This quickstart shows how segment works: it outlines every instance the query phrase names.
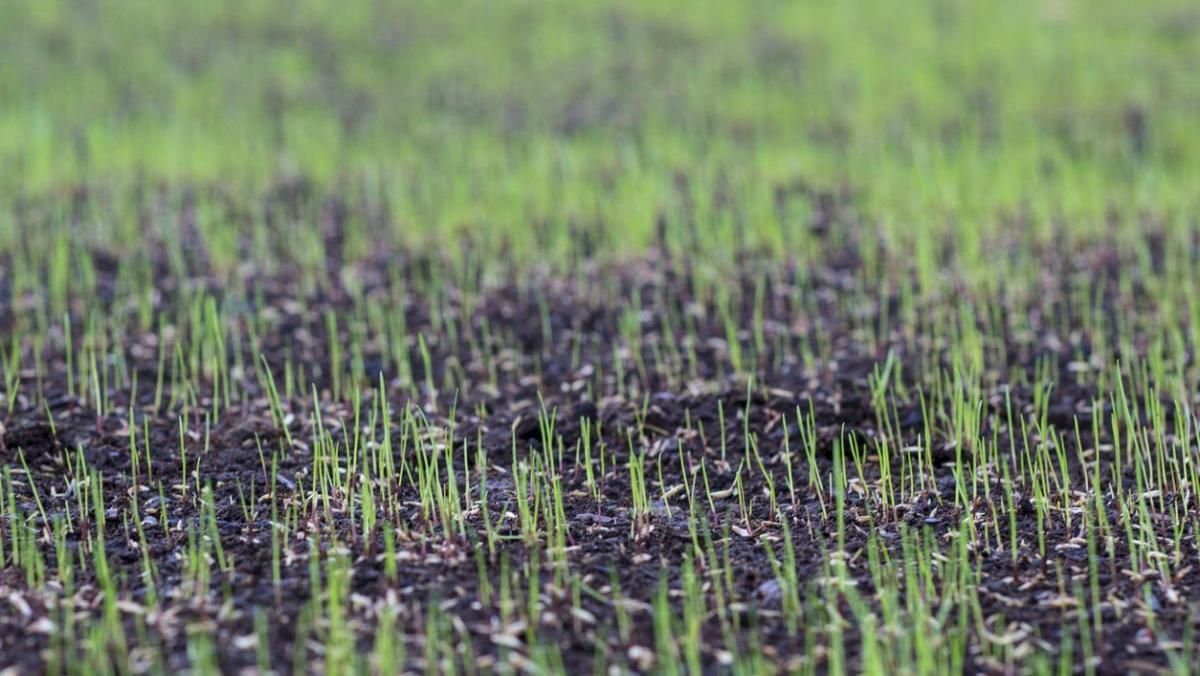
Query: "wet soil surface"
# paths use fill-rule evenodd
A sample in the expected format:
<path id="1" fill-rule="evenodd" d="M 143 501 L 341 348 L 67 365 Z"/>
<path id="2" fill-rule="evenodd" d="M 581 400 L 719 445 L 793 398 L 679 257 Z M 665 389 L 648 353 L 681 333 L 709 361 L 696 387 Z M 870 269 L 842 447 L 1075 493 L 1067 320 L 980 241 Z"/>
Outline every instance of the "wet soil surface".
<path id="1" fill-rule="evenodd" d="M 678 255 L 620 264 L 582 266 L 572 274 L 515 274 L 467 294 L 448 283 L 397 289 L 393 269 L 418 270 L 422 263 L 396 255 L 362 264 L 355 290 L 337 284 L 305 291 L 285 270 L 253 278 L 258 293 L 241 300 L 214 292 L 231 318 L 224 345 L 198 340 L 178 309 L 183 282 L 164 278 L 156 307 L 168 330 L 129 329 L 97 370 L 112 374 L 107 382 L 80 383 L 83 333 L 77 325 L 69 352 L 61 326 L 48 328 L 38 366 L 26 339 L 18 395 L 7 399 L 0 455 L 11 488 L 0 524 L 7 559 L 0 575 L 0 668 L 28 674 L 65 668 L 77 643 L 106 640 L 138 670 L 174 671 L 209 663 L 228 673 L 255 669 L 333 671 L 348 664 L 329 646 L 350 645 L 365 667 L 382 642 L 394 641 L 407 669 L 484 671 L 546 663 L 577 673 L 603 661 L 639 672 L 658 669 L 654 605 L 665 580 L 672 619 L 682 617 L 688 560 L 701 579 L 700 665 L 719 672 L 753 654 L 779 668 L 833 669 L 827 638 L 838 614 L 846 668 L 864 669 L 863 642 L 850 605 L 855 597 L 879 608 L 872 557 L 899 556 L 921 538 L 937 549 L 931 569 L 895 581 L 943 617 L 897 616 L 950 636 L 946 617 L 967 616 L 961 668 L 968 672 L 1004 673 L 1039 652 L 1058 660 L 1063 634 L 1087 624 L 1093 668 L 1110 673 L 1166 669 L 1188 633 L 1200 591 L 1192 496 L 1152 495 L 1137 537 L 1178 544 L 1167 580 L 1152 560 L 1132 571 L 1125 536 L 1089 544 L 1081 514 L 1093 494 L 1084 487 L 1100 461 L 1105 512 L 1116 533 L 1131 532 L 1114 496 L 1110 431 L 1111 401 L 1097 404 L 1098 381 L 1115 357 L 1094 349 L 1116 342 L 1085 327 L 1070 299 L 1070 274 L 1103 276 L 1128 263 L 1099 247 L 1068 263 L 1074 272 L 1046 275 L 1036 300 L 1014 300 L 1006 319 L 973 314 L 964 321 L 979 328 L 981 364 L 961 362 L 947 350 L 951 337 L 927 334 L 937 312 L 958 313 L 972 298 L 863 297 L 855 255 L 831 256 L 815 269 L 747 261 L 735 284 L 708 284 Z M 956 434 L 946 374 L 981 367 L 971 375 L 974 436 L 1007 449 L 1024 435 L 1060 439 L 1073 490 L 1043 524 L 1025 486 L 1007 501 L 999 468 L 956 473 L 979 451 Z M 362 481 L 379 481 L 379 468 L 350 467 L 353 449 L 385 443 L 411 473 L 377 489 L 374 526 L 364 529 Z M 534 499 L 517 486 L 526 471 L 557 478 L 560 519 L 534 524 L 538 547 L 527 547 L 519 513 Z M 955 572 L 945 561 L 961 545 L 971 566 L 972 608 L 938 601 Z M 789 622 L 787 584 L 777 572 L 789 538 L 807 612 Z M 419 436 L 435 448 L 436 489 L 412 481 Z M 40 574 L 12 559 L 18 529 L 41 555 Z M 1139 290 L 1113 287 L 1100 301 L 1114 313 L 1137 306 Z M 893 502 L 880 501 L 882 439 L 889 443 Z M 990 498 L 964 505 L 955 494 L 973 480 L 990 484 Z M 91 631 L 108 612 L 123 629 L 123 644 Z M 641 462 L 646 496 L 641 508 L 632 491 L 631 458 Z M 440 514 L 425 491 L 445 496 L 461 505 L 455 516 Z M 832 492 L 838 460 L 853 476 L 845 492 Z M 880 401 L 873 387 L 886 368 L 895 383 Z M 2 310 L 9 333 L 23 320 L 11 303 Z M 329 571 L 341 565 L 347 574 L 335 597 Z M 224 350 L 228 371 L 208 367 L 213 350 Z M 103 287 L 120 266 L 97 264 Z M 1020 422 L 1036 416 L 1046 427 L 1022 432 Z M 277 399 L 264 384 L 267 367 L 278 387 Z M 63 560 L 73 560 L 73 579 L 63 580 Z M 963 544 L 968 511 L 977 529 Z M 885 552 L 868 550 L 873 533 Z M 327 622 L 334 603 L 342 623 Z"/>

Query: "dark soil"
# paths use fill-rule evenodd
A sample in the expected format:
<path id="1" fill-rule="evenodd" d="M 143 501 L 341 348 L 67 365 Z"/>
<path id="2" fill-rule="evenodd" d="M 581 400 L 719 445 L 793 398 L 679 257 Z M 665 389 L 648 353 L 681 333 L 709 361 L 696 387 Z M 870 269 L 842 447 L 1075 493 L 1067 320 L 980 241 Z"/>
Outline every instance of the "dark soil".
<path id="1" fill-rule="evenodd" d="M 698 512 L 730 567 L 737 616 L 758 628 L 764 656 L 785 667 L 806 653 L 804 626 L 791 633 L 780 617 L 781 594 L 760 538 L 779 539 L 784 518 L 794 539 L 800 580 L 820 578 L 827 552 L 836 547 L 836 527 L 808 481 L 808 464 L 798 455 L 794 500 L 784 489 L 783 444 L 803 448 L 795 410 L 815 413 L 819 472 L 829 476 L 835 445 L 869 448 L 881 431 L 869 378 L 892 354 L 913 396 L 888 402 L 903 441 L 914 445 L 932 429 L 936 489 L 921 490 L 887 511 L 855 492 L 847 493 L 846 566 L 865 596 L 873 591 L 864 545 L 872 529 L 899 552 L 901 526 L 952 544 L 962 515 L 954 506 L 956 449 L 943 420 L 928 420 L 916 391 L 934 392 L 938 369 L 952 368 L 946 340 L 904 323 L 899 294 L 850 308 L 864 273 L 852 248 L 811 270 L 747 259 L 731 290 L 750 300 L 737 307 L 736 358 L 719 298 L 698 288 L 697 274 L 679 251 L 624 264 L 585 264 L 572 274 L 514 273 L 474 295 L 419 284 L 430 263 L 395 253 L 360 263 L 358 302 L 339 283 L 309 290 L 286 269 L 250 278 L 262 292 L 245 298 L 219 293 L 212 279 L 193 279 L 249 312 L 270 308 L 257 348 L 243 342 L 239 394 L 207 432 L 203 412 L 213 409 L 210 375 L 190 403 L 155 404 L 156 334 L 133 330 L 123 340 L 129 380 L 109 386 L 110 413 L 97 420 L 94 404 L 68 394 L 66 351 L 58 328 L 43 349 L 44 374 L 23 369 L 21 394 L 5 417 L 0 460 L 11 473 L 19 514 L 38 534 L 44 528 L 31 483 L 51 514 L 87 528 L 95 520 L 74 510 L 68 468 L 79 452 L 100 474 L 108 517 L 105 540 L 135 663 L 160 650 L 165 672 L 187 668 L 189 627 L 209 626 L 221 671 L 255 668 L 255 609 L 266 613 L 271 666 L 288 672 L 296 656 L 298 623 L 310 594 L 309 537 L 322 560 L 344 549 L 352 562 L 350 624 L 368 651 L 383 602 L 397 601 L 397 623 L 412 669 L 428 668 L 423 647 L 431 605 L 439 606 L 456 643 L 470 640 L 473 667 L 488 670 L 528 650 L 525 631 L 502 626 L 501 567 L 542 571 L 537 634 L 560 649 L 568 672 L 591 670 L 596 650 L 634 670 L 649 669 L 654 633 L 649 606 L 630 604 L 631 633 L 621 637 L 613 604 L 602 601 L 616 579 L 624 596 L 650 605 L 664 574 L 673 590 L 680 586 L 680 562 L 692 546 L 682 493 L 661 504 L 662 490 L 682 483 L 678 457 L 697 469 L 703 457 L 712 489 L 727 496 L 698 501 Z M 516 540 L 502 540 L 491 554 L 480 540 L 485 525 L 478 505 L 468 514 L 467 537 L 447 536 L 421 512 L 418 493 L 409 486 L 380 519 L 396 524 L 397 579 L 386 576 L 382 533 L 369 538 L 351 528 L 345 504 L 335 505 L 332 532 L 323 517 L 299 524 L 284 556 L 281 582 L 272 581 L 269 503 L 260 499 L 247 523 L 239 496 L 272 490 L 259 448 L 281 449 L 276 496 L 283 505 L 308 498 L 313 386 L 324 422 L 341 439 L 354 417 L 347 375 L 335 400 L 326 312 L 351 312 L 392 294 L 395 267 L 414 283 L 403 304 L 409 336 L 425 338 L 431 374 L 417 349 L 410 351 L 408 380 L 373 339 L 362 343 L 362 409 L 369 412 L 381 369 L 397 431 L 408 402 L 438 424 L 456 423 L 456 439 L 479 440 L 490 464 L 487 503 L 492 518 L 516 511 L 512 459 L 541 451 L 540 413 L 550 411 L 568 457 L 563 477 L 569 565 L 598 596 L 582 595 L 584 614 L 571 612 L 570 590 L 554 587 L 552 568 Z M 1053 380 L 1047 419 L 1073 446 L 1076 420 L 1086 449 L 1111 440 L 1091 438 L 1096 390 L 1095 343 L 1070 301 L 1072 275 L 1106 276 L 1135 264 L 1098 246 L 1047 277 L 1037 300 L 1014 300 L 1009 312 L 1021 316 L 985 338 L 986 371 L 979 376 L 984 414 L 979 435 L 1009 445 L 1006 409 L 1030 414 L 1043 379 Z M 1061 628 L 1078 626 L 1076 609 L 1060 598 L 1089 573 L 1080 533 L 1049 524 L 1044 557 L 1038 554 L 1036 513 L 1025 497 L 1016 506 L 1020 556 L 973 542 L 982 616 L 993 635 L 1014 635 L 1009 653 L 1018 661 L 1032 650 L 1057 650 Z M 1165 669 L 1164 641 L 1183 636 L 1200 596 L 1200 568 L 1180 567 L 1176 580 L 1147 580 L 1148 571 L 1128 571 L 1125 542 L 1098 553 L 1104 629 L 1093 649 L 1103 673 Z M 55 664 L 48 622 L 61 616 L 50 604 L 73 604 L 81 618 L 97 616 L 103 592 L 83 565 L 68 599 L 57 584 L 53 543 L 40 541 L 50 585 L 32 589 L 18 566 L 0 572 L 0 668 L 35 674 Z M 203 526 L 196 490 L 181 490 L 180 417 L 187 411 L 186 452 L 214 493 L 218 528 L 232 574 L 214 570 L 210 593 L 196 598 L 183 585 L 189 527 Z M 605 446 L 617 462 L 599 480 L 602 498 L 597 505 L 570 459 L 584 418 L 600 422 Z M 283 405 L 291 416 L 291 448 L 273 423 L 268 398 L 251 372 L 260 350 L 281 384 L 286 363 L 304 366 L 305 381 Z M 142 617 L 147 592 L 137 537 L 127 517 L 138 492 L 163 612 Z M 779 512 L 773 512 L 761 472 L 744 472 L 745 507 L 729 493 L 750 431 L 777 486 Z M 651 517 L 633 524 L 627 465 L 629 447 L 646 451 Z M 133 474 L 129 450 L 130 407 L 136 425 L 149 430 L 154 483 Z M 995 640 L 976 634 L 964 659 L 970 672 L 1004 672 Z M 703 629 L 705 669 L 723 669 L 721 626 L 711 614 Z M 156 313 L 171 320 L 185 281 L 172 278 L 164 262 Z M 999 499 L 975 506 L 977 523 L 1009 525 L 1009 513 Z M 1115 313 L 1144 300 L 1114 285 L 1102 301 Z M 921 299 L 920 317 L 972 300 L 964 289 L 960 299 Z M 98 289 L 116 288 L 117 265 L 97 259 Z M 67 538 L 67 548 L 85 561 L 92 557 L 78 527 Z M 25 316 L 7 300 L 0 313 L 7 332 Z M 349 374 L 350 321 L 342 320 L 338 337 Z M 1199 555 L 1190 519 L 1183 539 L 1185 559 Z M 857 627 L 846 630 L 851 670 L 858 664 Z M 479 561 L 491 582 L 491 600 L 481 600 Z M 880 477 L 873 453 L 863 467 L 868 484 Z M 1169 515 L 1155 515 L 1159 537 L 1169 541 Z M 0 534 L 7 542 L 14 517 L 5 504 Z M 1073 447 L 1067 458 L 1082 487 L 1083 468 Z M 520 533 L 515 519 L 499 518 L 500 534 Z M 321 670 L 321 657 L 310 650 L 306 668 Z M 632 320 L 641 343 L 628 340 Z M 151 486 L 167 486 L 162 501 Z M 984 330 L 998 326 L 978 315 Z"/>

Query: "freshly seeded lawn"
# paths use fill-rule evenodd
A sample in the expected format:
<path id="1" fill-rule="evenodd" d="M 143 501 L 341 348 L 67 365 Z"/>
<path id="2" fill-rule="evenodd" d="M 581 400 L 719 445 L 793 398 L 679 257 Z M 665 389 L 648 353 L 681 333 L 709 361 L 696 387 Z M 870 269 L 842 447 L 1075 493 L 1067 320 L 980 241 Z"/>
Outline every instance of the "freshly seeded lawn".
<path id="1" fill-rule="evenodd" d="M 1027 0 L 800 2 L 297 2 L 0 0 L 0 673 L 870 673 L 1190 673 L 1199 663 L 1200 535 L 1200 12 L 1191 1 Z"/>

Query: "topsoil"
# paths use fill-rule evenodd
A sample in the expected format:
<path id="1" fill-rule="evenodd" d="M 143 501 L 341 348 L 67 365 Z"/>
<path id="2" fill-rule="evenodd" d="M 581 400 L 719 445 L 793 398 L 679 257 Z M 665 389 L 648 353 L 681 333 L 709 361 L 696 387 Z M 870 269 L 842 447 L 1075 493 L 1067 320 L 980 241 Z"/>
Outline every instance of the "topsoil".
<path id="1" fill-rule="evenodd" d="M 682 495 L 662 504 L 660 487 L 680 484 L 679 455 L 695 468 L 704 460 L 713 491 L 728 489 L 743 458 L 744 434 L 754 434 L 779 491 L 779 513 L 772 513 L 760 472 L 743 472 L 749 520 L 733 495 L 702 502 L 699 512 L 731 564 L 737 614 L 758 630 L 764 656 L 786 667 L 806 652 L 804 631 L 789 633 L 780 615 L 781 595 L 760 537 L 780 538 L 781 518 L 789 521 L 801 581 L 819 578 L 836 534 L 798 458 L 795 501 L 783 489 L 783 443 L 801 449 L 794 411 L 815 412 L 821 475 L 828 477 L 835 443 L 853 438 L 865 449 L 880 435 L 868 377 L 892 353 L 909 385 L 932 383 L 931 366 L 950 367 L 945 343 L 898 322 L 900 299 L 880 296 L 871 307 L 849 307 L 841 300 L 857 288 L 858 258 L 849 250 L 808 271 L 745 259 L 742 270 L 771 270 L 734 279 L 749 298 L 762 297 L 762 340 L 753 336 L 752 302 L 735 320 L 742 361 L 757 372 L 752 385 L 735 373 L 727 325 L 713 299 L 694 297 L 695 271 L 678 253 L 618 264 L 584 266 L 572 276 L 533 272 L 490 285 L 469 313 L 451 290 L 442 295 L 443 315 L 458 316 L 457 342 L 433 323 L 429 297 L 414 292 L 406 308 L 410 334 L 426 336 L 436 392 L 427 391 L 424 359 L 413 349 L 411 388 L 384 372 L 394 419 L 409 401 L 442 425 L 454 415 L 458 439 L 481 440 L 492 469 L 487 499 L 492 516 L 516 512 L 511 458 L 540 449 L 539 412 L 550 411 L 570 457 L 584 417 L 601 421 L 605 443 L 619 463 L 600 479 L 603 499 L 597 505 L 569 461 L 564 472 L 569 564 L 594 589 L 607 590 L 615 579 L 625 597 L 650 604 L 663 574 L 678 589 L 680 564 L 691 545 Z M 244 397 L 211 428 L 206 454 L 202 413 L 193 414 L 184 443 L 213 490 L 223 546 L 236 565 L 228 577 L 217 571 L 208 598 L 190 599 L 181 586 L 189 525 L 199 521 L 195 492 L 180 492 L 179 410 L 154 410 L 155 349 L 152 335 L 131 334 L 123 350 L 141 385 L 133 402 L 130 388 L 112 388 L 112 414 L 98 421 L 93 407 L 67 395 L 65 353 L 53 339 L 46 349 L 43 383 L 26 371 L 21 396 L 4 419 L 0 459 L 17 481 L 20 512 L 41 528 L 29 482 L 61 513 L 67 491 L 66 454 L 78 449 L 102 475 L 107 511 L 106 551 L 121 588 L 134 663 L 145 658 L 138 648 L 159 647 L 169 672 L 186 668 L 188 626 L 210 627 L 220 668 L 228 673 L 255 667 L 254 608 L 267 613 L 270 663 L 279 671 L 290 670 L 297 646 L 297 626 L 310 593 L 307 540 L 299 534 L 285 557 L 280 589 L 272 583 L 268 503 L 260 501 L 247 524 L 238 495 L 271 490 L 257 446 L 279 447 L 266 395 L 246 376 Z M 385 577 L 381 534 L 369 540 L 349 527 L 343 505 L 335 505 L 342 532 L 322 533 L 320 557 L 336 536 L 353 560 L 351 622 L 364 651 L 372 645 L 377 609 L 385 599 L 396 601 L 410 667 L 424 669 L 427 607 L 435 602 L 447 616 L 456 642 L 470 641 L 476 667 L 487 669 L 521 652 L 525 633 L 501 626 L 497 596 L 502 566 L 530 565 L 521 542 L 504 540 L 484 568 L 494 590 L 489 603 L 481 602 L 475 538 L 407 537 L 426 528 L 415 491 L 380 517 L 398 525 L 398 581 Z M 1038 371 L 1057 383 L 1050 392 L 1049 421 L 1073 442 L 1076 418 L 1087 448 L 1105 442 L 1091 437 L 1094 391 L 1088 369 L 1091 341 L 1066 297 L 1069 274 L 1110 276 L 1127 263 L 1111 249 L 1098 247 L 1067 262 L 1072 271 L 1046 275 L 1039 301 L 1009 309 L 1024 314 L 1023 331 L 988 336 L 982 435 L 1009 444 L 1004 411 L 1032 412 Z M 993 637 L 973 636 L 965 664 L 971 673 L 1005 671 L 991 656 L 1001 635 L 1028 649 L 1056 649 L 1062 627 L 1077 627 L 1073 606 L 1062 602 L 1061 580 L 1087 580 L 1087 556 L 1078 532 L 1065 532 L 1057 519 L 1047 528 L 1046 557 L 1038 556 L 1036 511 L 1024 497 L 1016 506 L 1021 555 L 973 546 L 983 613 Z M 1149 671 L 1168 666 L 1162 642 L 1183 636 L 1200 595 L 1200 570 L 1181 566 L 1177 579 L 1146 587 L 1143 571 L 1127 571 L 1126 543 L 1116 542 L 1114 560 L 1099 552 L 1104 628 L 1094 648 L 1102 672 Z M 354 411 L 332 397 L 324 312 L 346 307 L 347 296 L 336 284 L 301 297 L 286 271 L 255 279 L 279 320 L 262 340 L 262 352 L 281 380 L 285 361 L 305 364 L 327 428 L 340 435 Z M 541 561 L 543 585 L 538 633 L 559 648 L 569 672 L 591 670 L 597 650 L 634 670 L 649 669 L 654 633 L 648 605 L 629 604 L 633 632 L 621 638 L 612 604 L 585 593 L 581 603 L 590 616 L 571 613 L 571 597 L 551 584 L 553 570 Z M 865 596 L 872 592 L 864 547 L 870 527 L 898 550 L 900 524 L 928 532 L 945 545 L 958 533 L 953 466 L 958 452 L 948 437 L 933 440 L 937 490 L 925 490 L 886 512 L 854 490 L 846 494 L 848 570 Z M 50 602 L 74 604 L 81 616 L 96 616 L 100 592 L 82 571 L 72 598 L 28 587 L 20 569 L 0 570 L 0 668 L 35 674 L 48 668 Z M 134 619 L 146 601 L 138 542 L 125 519 L 132 491 L 144 489 L 130 475 L 128 415 L 150 431 L 154 477 L 168 487 L 164 500 L 143 491 L 150 554 L 157 566 L 164 612 L 146 619 L 149 635 L 136 636 Z M 278 490 L 282 502 L 304 498 L 312 461 L 307 444 L 298 443 L 280 458 Z M 652 516 L 635 529 L 625 461 L 630 446 L 646 451 Z M 929 422 L 915 395 L 892 403 L 904 442 L 917 445 Z M 394 255 L 361 266 L 367 296 L 385 286 L 394 265 L 419 274 L 423 262 Z M 665 334 L 664 317 L 682 317 L 691 317 L 695 361 L 671 362 L 683 337 Z M 294 440 L 309 440 L 312 398 L 303 394 L 285 402 Z M 722 669 L 720 625 L 711 616 L 704 629 L 705 669 Z M 640 344 L 631 345 L 621 325 L 632 298 L 639 298 Z M 1000 500 L 975 506 L 978 522 L 1009 521 Z M 880 326 L 887 311 L 892 319 L 880 344 L 867 346 L 863 327 Z M 1103 302 L 1119 313 L 1140 301 L 1112 292 Z M 362 357 L 370 375 L 384 362 L 369 342 Z M 493 383 L 480 353 L 502 349 Z M 858 664 L 856 627 L 845 637 L 851 670 Z M 101 289 L 111 282 L 117 266 L 98 259 Z M 823 345 L 829 358 L 804 360 L 802 347 Z M 56 579 L 53 545 L 42 542 L 50 580 Z M 182 280 L 163 279 L 162 310 Z M 922 314 L 964 299 L 929 298 Z M 800 288 L 814 300 L 801 310 L 791 300 Z M 863 467 L 868 483 L 879 475 L 873 454 Z M 501 534 L 517 533 L 516 519 L 498 519 Z M 1183 556 L 1198 555 L 1189 523 Z M 482 532 L 481 512 L 474 509 L 467 529 Z M 300 532 L 324 530 L 323 521 L 299 524 Z M 76 528 L 67 545 L 84 556 Z M 6 304 L 0 314 L 11 327 L 15 310 Z M 211 409 L 210 393 L 201 394 L 197 410 Z M 32 474 L 22 478 L 19 448 Z M 0 536 L 7 538 L 10 524 L 0 518 Z"/>

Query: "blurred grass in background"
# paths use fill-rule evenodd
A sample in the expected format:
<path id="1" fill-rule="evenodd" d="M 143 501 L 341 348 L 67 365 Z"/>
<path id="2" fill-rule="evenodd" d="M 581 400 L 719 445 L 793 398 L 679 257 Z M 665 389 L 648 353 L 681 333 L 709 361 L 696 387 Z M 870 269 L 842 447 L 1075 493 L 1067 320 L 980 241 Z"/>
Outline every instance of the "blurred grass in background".
<path id="1" fill-rule="evenodd" d="M 302 176 L 329 190 L 352 191 L 386 205 L 388 230 L 409 244 L 466 235 L 522 256 L 564 261 L 578 251 L 582 230 L 601 251 L 640 251 L 660 238 L 717 258 L 745 249 L 804 255 L 820 193 L 848 195 L 855 220 L 877 235 L 859 245 L 931 257 L 938 242 L 953 237 L 956 259 L 969 268 L 988 261 L 988 247 L 1019 224 L 1022 241 L 1087 238 L 1153 220 L 1193 227 L 1200 186 L 1200 6 L 1186 0 L 1119 1 L 1028 0 L 805 2 L 430 2 L 1 0 L 0 8 L 0 199 L 55 194 L 80 184 L 118 194 L 137 183 L 210 184 L 236 194 L 255 194 L 282 178 Z"/>

